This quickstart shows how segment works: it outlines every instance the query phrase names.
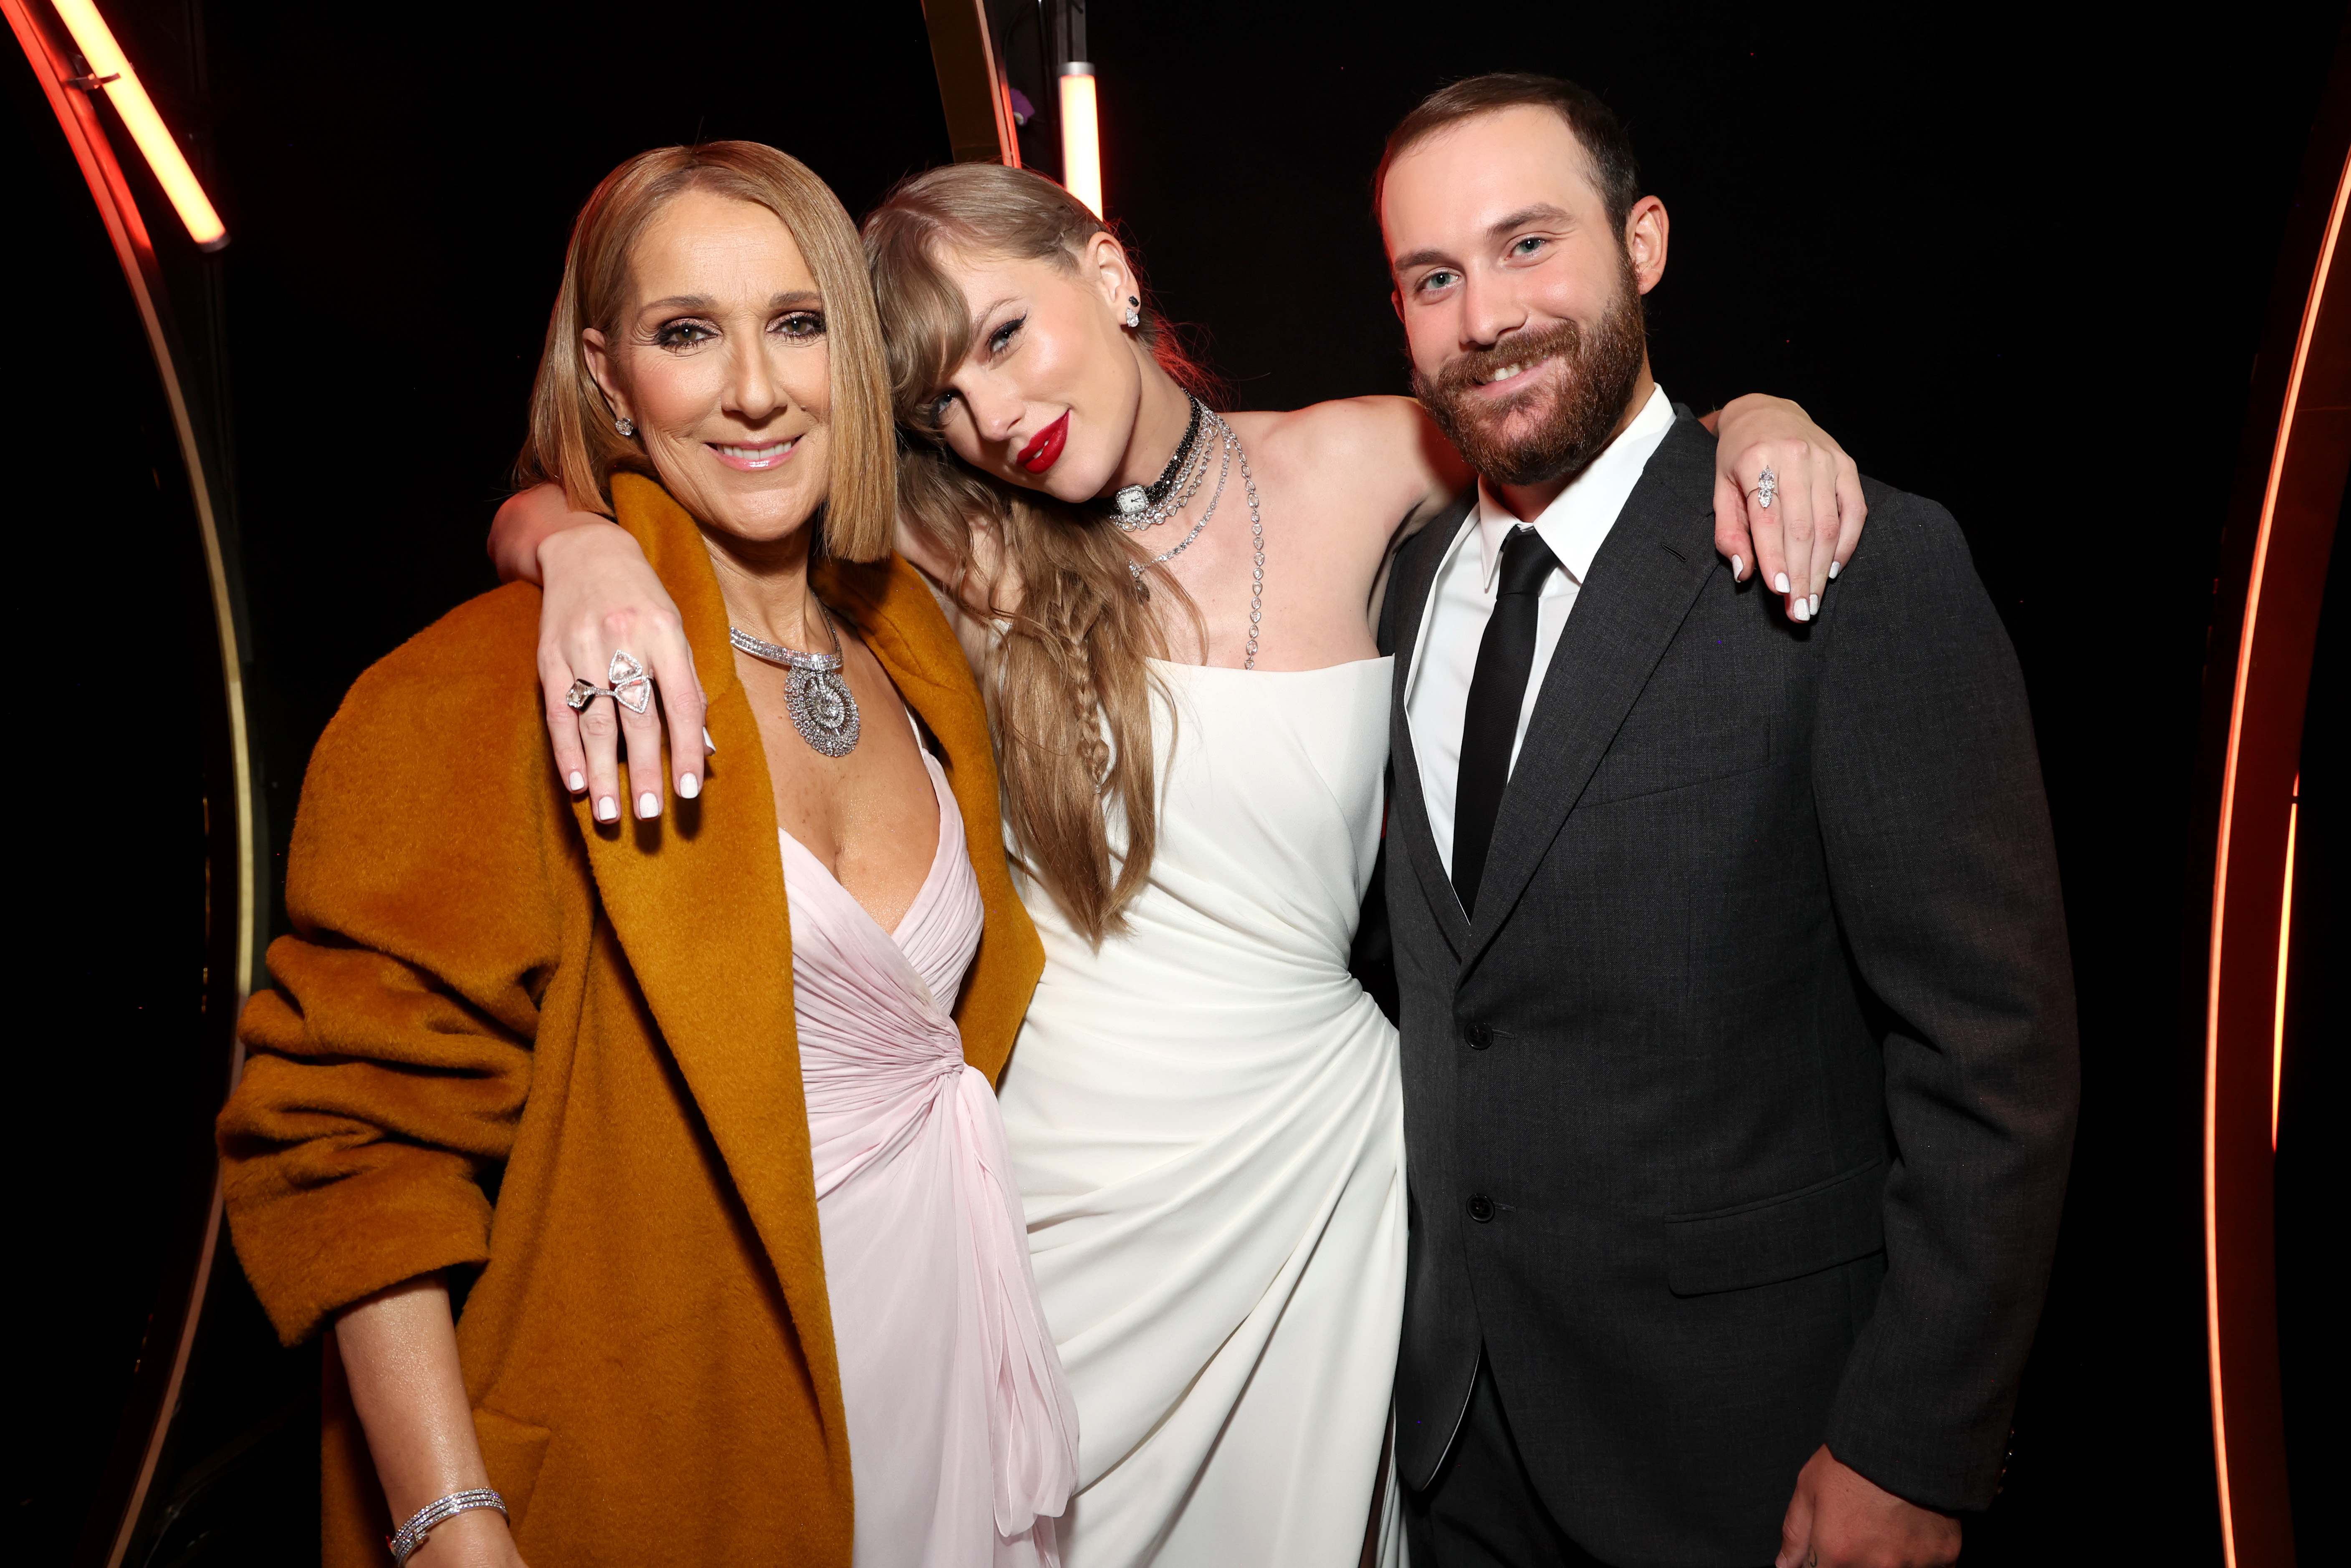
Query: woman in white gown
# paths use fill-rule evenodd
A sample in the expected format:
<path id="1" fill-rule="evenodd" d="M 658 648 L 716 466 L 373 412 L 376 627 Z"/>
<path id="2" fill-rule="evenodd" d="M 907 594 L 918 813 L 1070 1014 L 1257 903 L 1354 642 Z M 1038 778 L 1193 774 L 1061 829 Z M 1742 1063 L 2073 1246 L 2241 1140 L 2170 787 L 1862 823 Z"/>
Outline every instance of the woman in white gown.
<path id="1" fill-rule="evenodd" d="M 1372 635 L 1381 576 L 1394 545 L 1465 489 L 1470 475 L 1411 399 L 1379 397 L 1219 417 L 1193 395 L 1203 383 L 1155 319 L 1121 243 L 1058 185 L 1023 172 L 968 163 L 916 176 L 865 223 L 905 445 L 901 549 L 938 585 L 987 691 L 1004 765 L 1007 833 L 1048 958 L 1000 1092 L 1040 1294 L 1079 1409 L 1080 1490 L 1060 1527 L 1068 1568 L 1394 1563 L 1402 1553 L 1383 1457 L 1403 1302 L 1406 1210 L 1395 1032 L 1349 972 L 1349 951 L 1380 841 L 1391 673 Z M 608 529 L 549 570 L 541 665 L 553 685 L 623 632 L 658 651 L 662 599 L 628 559 L 630 546 Z M 1812 472 L 1797 445 L 1844 457 L 1792 403 L 1750 397 L 1725 410 L 1721 463 Z M 494 553 L 527 576 L 560 507 L 525 497 L 503 514 Z M 690 668 L 680 663 L 665 693 L 673 735 L 695 723 Z M 612 767 L 559 735 L 561 766 Z"/>

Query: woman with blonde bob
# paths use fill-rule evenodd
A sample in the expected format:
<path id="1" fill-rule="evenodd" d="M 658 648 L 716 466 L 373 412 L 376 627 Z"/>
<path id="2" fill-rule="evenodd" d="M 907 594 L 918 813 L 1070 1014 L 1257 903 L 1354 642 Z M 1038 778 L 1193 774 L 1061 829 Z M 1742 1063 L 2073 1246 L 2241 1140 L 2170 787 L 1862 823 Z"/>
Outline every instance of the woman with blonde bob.
<path id="1" fill-rule="evenodd" d="M 1406 1202 L 1396 1032 L 1350 973 L 1351 944 L 1380 843 L 1392 675 L 1374 640 L 1385 564 L 1397 539 L 1455 504 L 1471 476 L 1421 405 L 1402 397 L 1359 398 L 1288 413 L 1222 412 L 1155 316 L 1126 246 L 1079 201 L 1035 173 L 977 163 L 928 171 L 899 186 L 864 223 L 904 448 L 899 545 L 954 610 L 996 720 L 1009 848 L 1047 957 L 1001 1095 L 1041 1294 L 1081 1413 L 1079 1490 L 1060 1529 L 1070 1567 L 1395 1562 L 1400 1546 L 1383 1454 L 1405 1281 Z M 667 613 L 615 529 L 585 527 L 546 488 L 507 503 L 492 546 L 507 570 L 547 575 L 541 658 L 553 685 L 601 657 L 608 635 Z M 1852 465 L 1792 403 L 1744 398 L 1723 413 L 1719 464 L 1727 476 L 1771 460 L 1829 507 Z M 557 723 L 562 766 L 610 771 L 610 747 Z"/>
<path id="2" fill-rule="evenodd" d="M 534 396 L 525 470 L 621 526 L 657 575 L 708 700 L 675 767 L 684 805 L 664 821 L 625 821 L 549 768 L 532 663 L 540 595 L 514 584 L 465 604 L 363 674 L 317 747 L 306 781 L 287 883 L 293 924 L 241 1026 L 250 1063 L 219 1124 L 229 1213 L 238 1255 L 287 1343 L 323 1333 L 329 1352 L 325 1561 L 422 1564 L 782 1563 L 869 1567 L 1049 1563 L 1075 1469 L 1074 1412 L 1037 1302 L 993 1090 L 1041 965 L 1038 939 L 1008 876 L 985 709 L 953 633 L 922 580 L 890 553 L 897 492 L 880 331 L 853 228 L 826 187 L 773 148 L 726 141 L 634 157 L 600 184 L 576 223 Z M 600 731 L 653 714 L 642 659 L 625 647 L 562 701 Z M 657 734 L 633 760 L 659 769 Z"/>

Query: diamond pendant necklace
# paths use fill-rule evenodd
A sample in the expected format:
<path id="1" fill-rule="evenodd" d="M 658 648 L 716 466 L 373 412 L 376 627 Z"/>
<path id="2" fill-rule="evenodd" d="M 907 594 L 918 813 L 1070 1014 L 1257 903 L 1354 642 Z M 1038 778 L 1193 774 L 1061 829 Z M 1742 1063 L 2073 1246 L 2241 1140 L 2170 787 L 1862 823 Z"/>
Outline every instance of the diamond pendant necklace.
<path id="1" fill-rule="evenodd" d="M 835 651 L 830 655 L 810 653 L 767 642 L 730 625 L 730 641 L 737 649 L 789 670 L 786 691 L 788 711 L 796 730 L 815 752 L 835 759 L 850 754 L 860 739 L 860 715 L 856 700 L 841 675 L 846 663 L 838 629 L 820 602 L 818 608 L 831 636 Z"/>
<path id="2" fill-rule="evenodd" d="M 1253 563 L 1249 630 L 1243 669 L 1252 671 L 1258 653 L 1262 622 L 1262 600 L 1265 558 L 1259 500 L 1244 449 L 1236 433 L 1215 413 L 1202 410 L 1213 435 L 1222 449 L 1222 463 L 1216 486 L 1198 521 L 1176 545 L 1140 564 L 1130 559 L 1127 564 L 1139 595 L 1147 601 L 1150 596 L 1144 568 L 1168 563 L 1196 539 L 1213 517 L 1233 465 L 1238 460 L 1251 516 Z M 1205 472 L 1205 455 L 1200 469 Z"/>

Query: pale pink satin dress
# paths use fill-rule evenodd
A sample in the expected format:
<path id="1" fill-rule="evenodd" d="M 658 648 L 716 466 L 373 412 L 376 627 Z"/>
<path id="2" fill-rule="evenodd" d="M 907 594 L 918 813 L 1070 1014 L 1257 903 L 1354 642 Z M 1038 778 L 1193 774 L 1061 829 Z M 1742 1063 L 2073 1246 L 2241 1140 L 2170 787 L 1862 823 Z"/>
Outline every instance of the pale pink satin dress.
<path id="1" fill-rule="evenodd" d="M 960 819 L 938 763 L 924 754 L 940 810 L 937 852 L 921 891 L 893 933 L 886 933 L 808 850 L 782 832 L 799 1033 L 826 1270 L 849 1433 L 854 1491 L 854 1568 L 1028 1568 L 1059 1563 L 1054 1525 L 1076 1483 L 1076 1410 L 1037 1297 L 1022 1213 L 996 1097 L 987 1078 L 964 1062 L 958 1029 L 949 1011 L 982 936 L 983 910 Z"/>

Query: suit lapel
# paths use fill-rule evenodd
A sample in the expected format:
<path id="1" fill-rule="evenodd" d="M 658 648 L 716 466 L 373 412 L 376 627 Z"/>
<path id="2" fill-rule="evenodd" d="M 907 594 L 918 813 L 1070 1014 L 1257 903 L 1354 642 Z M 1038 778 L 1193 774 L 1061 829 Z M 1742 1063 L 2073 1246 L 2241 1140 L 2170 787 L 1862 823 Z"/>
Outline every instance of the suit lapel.
<path id="1" fill-rule="evenodd" d="M 1469 929 L 1433 837 L 1405 701 L 1429 596 L 1438 569 L 1453 541 L 1469 523 L 1478 493 L 1474 487 L 1409 541 L 1391 574 L 1389 593 L 1402 596 L 1383 617 L 1395 628 L 1391 723 L 1394 790 L 1393 835 L 1402 839 L 1405 855 L 1443 933 L 1458 957 L 1468 940 Z"/>
<path id="2" fill-rule="evenodd" d="M 1687 415 L 1679 418 L 1650 461 L 1592 565 L 1552 659 L 1497 818 L 1475 923 L 1463 955 L 1465 970 L 1478 959 L 1507 919 L 1703 585 L 1717 566 L 1711 539 L 1714 438 Z"/>

